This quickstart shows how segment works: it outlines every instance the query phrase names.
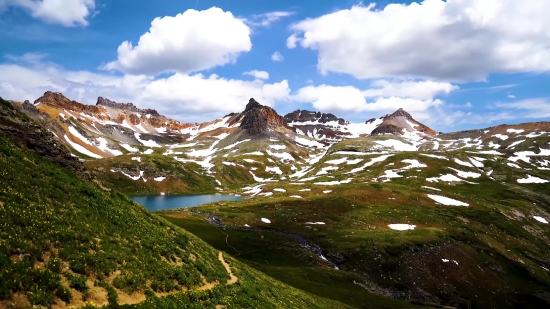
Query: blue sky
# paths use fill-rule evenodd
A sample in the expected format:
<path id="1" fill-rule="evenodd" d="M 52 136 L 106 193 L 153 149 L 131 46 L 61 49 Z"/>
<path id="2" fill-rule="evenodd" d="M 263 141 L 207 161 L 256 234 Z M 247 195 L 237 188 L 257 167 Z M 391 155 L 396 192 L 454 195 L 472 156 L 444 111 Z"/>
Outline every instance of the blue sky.
<path id="1" fill-rule="evenodd" d="M 0 0 L 0 37 L 3 41 L 0 60 L 0 96 L 16 100 L 34 100 L 47 90 L 60 91 L 72 99 L 93 105 L 99 95 L 118 101 L 132 102 L 141 107 L 154 108 L 164 114 L 186 122 L 207 121 L 225 114 L 242 110 L 251 96 L 272 107 L 282 114 L 298 109 L 318 110 L 332 113 L 355 122 L 381 116 L 403 107 L 419 120 L 442 132 L 485 127 L 502 123 L 513 123 L 550 120 L 549 82 L 550 60 L 549 7 L 544 0 L 513 1 L 453 0 L 428 0 L 413 4 L 409 1 L 378 1 L 375 5 L 353 1 L 184 0 L 117 0 L 78 0 L 58 6 L 55 0 Z M 276 51 L 283 57 L 277 61 L 272 60 Z"/>

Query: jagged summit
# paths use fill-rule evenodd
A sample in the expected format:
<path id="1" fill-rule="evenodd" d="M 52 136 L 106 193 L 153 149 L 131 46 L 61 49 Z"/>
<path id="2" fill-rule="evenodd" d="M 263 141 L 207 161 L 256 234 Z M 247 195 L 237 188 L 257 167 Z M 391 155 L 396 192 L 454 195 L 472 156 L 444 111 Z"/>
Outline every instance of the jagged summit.
<path id="1" fill-rule="evenodd" d="M 405 117 L 405 118 L 410 120 L 414 120 L 412 116 L 402 108 L 399 108 L 398 110 L 391 114 L 385 116 L 385 118 L 389 118 L 390 119 L 398 117 Z"/>
<path id="2" fill-rule="evenodd" d="M 345 125 L 349 122 L 330 113 L 322 113 L 318 111 L 298 110 L 287 114 L 283 117 L 287 123 L 296 122 L 316 122 L 324 124 L 330 122 L 334 121 L 341 125 Z"/>
<path id="3" fill-rule="evenodd" d="M 149 114 L 152 116 L 161 116 L 156 110 L 152 109 L 141 109 L 137 107 L 132 103 L 119 103 L 103 97 L 99 96 L 97 100 L 96 106 L 103 106 L 112 108 L 125 111 L 135 112 Z"/>
<path id="4" fill-rule="evenodd" d="M 73 100 L 69 99 L 59 92 L 46 91 L 43 96 L 34 101 L 35 105 L 42 103 L 56 108 L 71 110 L 78 112 L 83 112 L 87 114 L 92 114 L 98 117 L 99 119 L 104 120 L 108 119 L 107 112 L 105 108 L 101 106 L 86 105 Z"/>
<path id="5" fill-rule="evenodd" d="M 275 110 L 270 107 L 262 105 L 253 98 L 251 98 L 244 111 L 242 121 L 240 127 L 252 136 L 266 133 L 270 130 L 278 131 L 291 131 L 283 117 L 280 116 Z"/>

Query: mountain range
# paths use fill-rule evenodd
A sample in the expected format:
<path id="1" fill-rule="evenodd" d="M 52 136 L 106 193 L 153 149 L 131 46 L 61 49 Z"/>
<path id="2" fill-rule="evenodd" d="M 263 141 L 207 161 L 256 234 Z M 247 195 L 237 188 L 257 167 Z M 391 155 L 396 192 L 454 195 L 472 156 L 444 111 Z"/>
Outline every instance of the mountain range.
<path id="1" fill-rule="evenodd" d="M 128 103 L 118 103 L 99 96 L 96 106 L 81 104 L 55 92 L 47 92 L 33 102 L 2 102 L 0 128 L 3 189 L 0 193 L 0 214 L 10 216 L 9 225 L 0 226 L 0 235 L 17 235 L 12 226 L 32 226 L 32 233 L 10 241 L 4 250 L 0 241 L 0 265 L 24 279 L 37 278 L 49 259 L 37 252 L 55 253 L 67 270 L 54 275 L 50 285 L 0 285 L 0 307 L 14 299 L 61 308 L 84 305 L 84 292 L 91 286 L 119 298 L 96 297 L 99 304 L 158 305 L 190 287 L 192 294 L 201 283 L 229 281 L 233 272 L 224 270 L 225 256 L 232 255 L 231 266 L 240 281 L 234 285 L 222 284 L 220 289 L 201 297 L 204 306 L 302 308 L 308 307 L 393 308 L 441 307 L 466 308 L 542 308 L 550 304 L 550 194 L 550 122 L 537 122 L 444 133 L 422 124 L 404 109 L 354 124 L 333 114 L 298 110 L 283 116 L 251 97 L 245 109 L 205 123 L 184 123 Z M 198 208 L 151 213 L 136 206 L 118 191 L 127 195 L 217 193 L 244 196 L 244 201 L 209 204 Z M 39 221 L 32 207 L 40 207 L 42 215 L 55 224 L 56 233 L 47 236 L 58 242 L 48 249 L 49 240 L 38 237 L 49 221 Z M 164 241 L 157 247 L 154 240 L 135 227 L 142 224 L 159 238 L 192 240 L 196 247 L 180 242 L 179 249 Z M 248 296 L 271 285 L 268 295 L 281 295 L 281 305 L 270 296 L 261 301 Z M 73 239 L 83 232 L 82 246 L 72 241 L 65 251 L 61 244 L 63 239 Z M 207 265 L 192 264 L 187 249 L 195 257 L 204 255 Z M 39 287 L 50 297 L 34 301 L 32 294 Z M 151 264 L 143 269 L 143 277 L 132 276 L 141 266 L 141 259 Z M 78 220 L 78 227 L 65 228 L 61 222 Z M 121 227 L 129 230 L 125 235 L 109 236 Z M 17 267 L 19 259 L 37 273 Z M 177 274 L 177 266 L 184 269 L 190 281 Z M 97 220 L 97 226 L 88 227 L 87 215 Z M 135 251 L 139 259 L 123 259 Z M 218 260 L 215 249 L 225 252 Z M 85 283 L 64 284 L 74 279 Z M 75 297 L 68 300 L 65 288 Z"/>

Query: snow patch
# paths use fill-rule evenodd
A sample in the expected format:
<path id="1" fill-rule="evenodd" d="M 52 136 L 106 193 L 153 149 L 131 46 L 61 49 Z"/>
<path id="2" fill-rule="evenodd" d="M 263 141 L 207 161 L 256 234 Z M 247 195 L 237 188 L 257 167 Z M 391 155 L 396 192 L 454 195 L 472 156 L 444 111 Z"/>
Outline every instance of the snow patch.
<path id="1" fill-rule="evenodd" d="M 539 183 L 537 184 L 543 183 L 547 183 L 550 181 L 541 178 L 529 175 L 527 175 L 527 178 L 517 180 L 518 183 L 526 184 L 531 183 Z"/>
<path id="2" fill-rule="evenodd" d="M 282 175 L 283 173 L 280 168 L 276 166 L 277 167 L 269 167 L 267 165 L 265 171 L 268 172 L 273 172 L 279 175 Z"/>
<path id="3" fill-rule="evenodd" d="M 424 188 L 437 191 L 442 191 L 439 189 L 427 186 L 422 186 L 422 188 Z"/>
<path id="4" fill-rule="evenodd" d="M 132 152 L 137 152 L 140 150 L 137 148 L 135 148 L 131 146 L 128 144 L 120 144 L 120 146 L 121 146 L 127 150 L 127 151 Z"/>
<path id="5" fill-rule="evenodd" d="M 387 226 L 391 229 L 400 231 L 413 230 L 416 228 L 416 225 L 402 224 L 390 224 Z"/>
<path id="6" fill-rule="evenodd" d="M 469 206 L 469 204 L 456 200 L 446 197 L 438 195 L 434 195 L 428 194 L 427 196 L 438 203 L 448 206 Z"/>
<path id="7" fill-rule="evenodd" d="M 438 159 L 449 160 L 448 158 L 443 156 L 431 154 L 420 154 L 427 157 L 437 158 Z"/>
<path id="8" fill-rule="evenodd" d="M 548 224 L 548 221 L 545 219 L 539 216 L 533 216 L 533 218 L 539 222 L 546 224 Z"/>
<path id="9" fill-rule="evenodd" d="M 454 161 L 456 163 L 463 166 L 470 167 L 474 167 L 471 163 L 464 161 L 461 160 L 457 158 L 455 158 Z"/>
<path id="10" fill-rule="evenodd" d="M 525 130 L 522 129 L 518 130 L 511 128 L 506 130 L 508 131 L 506 132 L 519 134 L 521 133 L 525 131 Z"/>
<path id="11" fill-rule="evenodd" d="M 64 137 L 67 143 L 68 143 L 77 151 L 81 153 L 90 157 L 99 159 L 103 158 L 103 157 L 90 151 L 82 146 L 78 144 L 71 141 L 65 133 Z"/>
<path id="12" fill-rule="evenodd" d="M 140 133 L 136 133 L 138 132 L 134 133 L 135 138 L 142 144 L 145 146 L 150 147 L 161 147 L 156 141 L 150 140 L 143 140 L 139 137 L 141 136 Z"/>

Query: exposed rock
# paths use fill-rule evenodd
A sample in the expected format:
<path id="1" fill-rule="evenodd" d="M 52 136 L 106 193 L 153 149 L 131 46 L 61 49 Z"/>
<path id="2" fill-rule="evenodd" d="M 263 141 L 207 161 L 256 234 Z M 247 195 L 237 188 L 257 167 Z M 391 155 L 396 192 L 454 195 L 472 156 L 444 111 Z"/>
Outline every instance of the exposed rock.
<path id="1" fill-rule="evenodd" d="M 21 147 L 25 147 L 36 153 L 76 174 L 81 177 L 88 177 L 88 175 L 79 159 L 72 156 L 69 150 L 60 143 L 52 133 L 15 107 L 0 98 L 0 134 L 2 134 Z M 36 108 L 30 104 L 23 103 L 19 108 L 28 112 L 38 114 Z"/>
<path id="2" fill-rule="evenodd" d="M 250 135 L 256 135 L 267 132 L 269 128 L 276 130 L 283 129 L 290 131 L 290 129 L 285 121 L 276 111 L 269 107 L 260 104 L 255 99 L 251 98 L 244 111 L 244 116 L 240 127 L 246 131 Z"/>
<path id="3" fill-rule="evenodd" d="M 150 114 L 152 116 L 161 116 L 156 110 L 152 109 L 140 109 L 136 107 L 133 103 L 118 103 L 116 102 L 100 96 L 97 100 L 96 106 L 104 106 L 112 108 L 126 111 L 135 112 L 146 114 Z"/>
<path id="4" fill-rule="evenodd" d="M 136 125 L 140 124 L 141 121 L 140 120 L 134 113 L 132 113 L 128 115 L 128 118 L 131 124 Z"/>
<path id="5" fill-rule="evenodd" d="M 307 122 L 311 121 L 314 122 L 325 123 L 335 121 L 342 125 L 349 123 L 345 119 L 339 118 L 334 115 L 330 113 L 326 113 L 316 112 L 304 110 L 297 110 L 284 116 L 284 120 L 288 123 L 295 122 Z"/>
<path id="6" fill-rule="evenodd" d="M 86 105 L 69 99 L 65 97 L 62 93 L 56 92 L 47 91 L 41 97 L 34 101 L 35 105 L 36 104 L 40 103 L 49 105 L 55 107 L 74 111 L 79 112 L 83 112 L 94 116 L 102 120 L 110 119 L 105 108 L 101 106 Z"/>
<path id="7" fill-rule="evenodd" d="M 382 118 L 383 120 L 381 124 L 375 129 L 371 133 L 371 135 L 385 134 L 402 135 L 407 131 L 411 132 L 415 131 L 434 136 L 437 135 L 437 132 L 417 121 L 407 112 L 403 108 L 397 109 L 397 111 Z M 365 123 L 371 123 L 376 119 L 370 119 Z"/>
<path id="8" fill-rule="evenodd" d="M 381 125 L 372 131 L 371 135 L 382 135 L 387 134 L 398 135 L 402 135 L 403 133 L 403 128 L 395 125 L 389 124 L 385 125 Z"/>

